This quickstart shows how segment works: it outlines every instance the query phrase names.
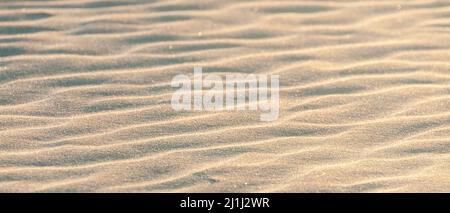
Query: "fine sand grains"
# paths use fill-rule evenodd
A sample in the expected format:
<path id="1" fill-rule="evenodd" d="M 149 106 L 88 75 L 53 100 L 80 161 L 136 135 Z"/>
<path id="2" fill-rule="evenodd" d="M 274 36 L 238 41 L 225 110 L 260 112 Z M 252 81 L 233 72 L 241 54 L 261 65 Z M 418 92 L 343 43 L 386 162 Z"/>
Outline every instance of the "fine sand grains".
<path id="1" fill-rule="evenodd" d="M 450 192 L 450 2 L 445 0 L 333 1 L 146 1 L 142 0 L 114 1 L 105 0 L 27 1 L 3 0 L 0 4 L 0 192 L 308 192 Z M 169 103 L 174 89 L 170 87 L 171 79 L 178 74 L 192 75 L 194 66 L 203 67 L 203 72 L 224 75 L 234 73 L 280 75 L 280 118 L 273 122 L 261 122 L 256 111 L 175 112 Z"/>

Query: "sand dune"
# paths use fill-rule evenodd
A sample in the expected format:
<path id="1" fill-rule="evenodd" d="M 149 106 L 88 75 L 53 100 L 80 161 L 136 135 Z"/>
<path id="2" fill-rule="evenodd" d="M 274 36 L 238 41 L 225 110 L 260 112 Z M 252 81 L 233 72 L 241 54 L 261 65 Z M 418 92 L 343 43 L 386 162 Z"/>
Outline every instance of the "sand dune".
<path id="1" fill-rule="evenodd" d="M 375 1 L 203 1 L 199 2 L 186 0 L 152 1 L 137 0 L 123 1 L 77 0 L 57 1 L 0 1 L 0 192 L 450 192 L 450 2 L 445 0 Z M 257 111 L 175 112 L 169 103 L 174 90 L 169 84 L 176 74 L 191 75 L 194 66 L 203 67 L 203 72 L 224 75 L 234 73 L 280 75 L 280 117 L 274 122 L 261 122 Z"/>

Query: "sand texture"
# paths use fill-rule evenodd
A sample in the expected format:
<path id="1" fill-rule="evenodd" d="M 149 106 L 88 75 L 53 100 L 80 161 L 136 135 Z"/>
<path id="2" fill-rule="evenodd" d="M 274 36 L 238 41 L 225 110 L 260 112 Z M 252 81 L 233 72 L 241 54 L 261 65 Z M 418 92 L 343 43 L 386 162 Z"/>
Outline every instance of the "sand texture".
<path id="1" fill-rule="evenodd" d="M 127 1 L 74 0 L 60 1 L 29 1 L 1 0 L 0 5 L 0 192 L 450 192 L 450 0 L 377 1 L 200 1 L 180 0 L 158 1 L 131 0 Z M 258 111 L 173 111 L 170 100 L 174 90 L 169 83 L 176 74 L 191 75 L 195 66 L 203 67 L 203 72 L 224 75 L 234 73 L 280 75 L 280 117 L 274 122 L 260 122 Z"/>

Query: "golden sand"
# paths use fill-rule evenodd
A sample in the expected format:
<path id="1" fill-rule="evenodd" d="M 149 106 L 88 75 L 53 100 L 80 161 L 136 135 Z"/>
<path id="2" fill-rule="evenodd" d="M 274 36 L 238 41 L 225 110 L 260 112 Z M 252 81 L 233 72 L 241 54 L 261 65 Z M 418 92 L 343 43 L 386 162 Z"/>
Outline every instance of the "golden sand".
<path id="1" fill-rule="evenodd" d="M 148 1 L 140 0 L 118 1 L 80 0 L 54 1 L 0 1 L 0 192 L 450 192 L 450 2 L 444 0 L 380 1 L 202 1 Z M 177 112 L 172 109 L 170 100 L 173 90 L 169 83 L 176 74 L 191 74 L 194 66 L 203 67 L 203 72 L 224 75 L 232 73 L 280 75 L 280 113 L 278 121 L 260 122 L 258 111 Z"/>

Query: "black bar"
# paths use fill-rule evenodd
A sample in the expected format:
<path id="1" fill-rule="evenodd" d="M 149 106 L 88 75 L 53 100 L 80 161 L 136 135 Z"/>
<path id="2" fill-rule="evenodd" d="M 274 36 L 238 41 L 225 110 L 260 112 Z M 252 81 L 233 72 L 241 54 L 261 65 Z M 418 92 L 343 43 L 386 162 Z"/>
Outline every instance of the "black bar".
<path id="1" fill-rule="evenodd" d="M 190 194 L 178 193 L 163 193 L 159 194 L 149 193 L 137 193 L 133 194 L 121 193 L 98 193 L 84 194 L 80 193 L 60 194 L 56 193 L 44 194 L 35 193 L 37 194 L 0 194 L 0 209 L 31 210 L 99 210 L 146 211 L 150 210 L 169 211 L 174 210 L 177 212 L 192 211 L 197 212 L 261 212 L 285 210 L 333 210 L 401 210 L 410 209 L 417 210 L 450 209 L 450 194 L 361 194 L 357 193 L 339 194 L 324 194 L 314 193 L 310 194 L 300 193 L 252 193 L 248 194 L 238 193 L 194 193 Z M 234 199 L 239 202 L 244 202 L 251 203 L 263 198 L 268 198 L 268 206 L 257 206 L 258 202 L 253 206 L 242 208 L 236 208 L 225 207 L 226 198 Z M 196 204 L 205 204 L 205 200 L 210 201 L 214 200 L 214 205 L 209 211 L 207 207 L 181 207 L 182 201 L 186 201 L 189 197 L 190 201 Z"/>

